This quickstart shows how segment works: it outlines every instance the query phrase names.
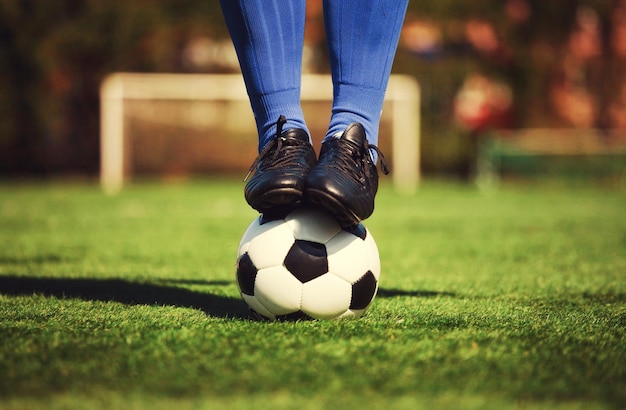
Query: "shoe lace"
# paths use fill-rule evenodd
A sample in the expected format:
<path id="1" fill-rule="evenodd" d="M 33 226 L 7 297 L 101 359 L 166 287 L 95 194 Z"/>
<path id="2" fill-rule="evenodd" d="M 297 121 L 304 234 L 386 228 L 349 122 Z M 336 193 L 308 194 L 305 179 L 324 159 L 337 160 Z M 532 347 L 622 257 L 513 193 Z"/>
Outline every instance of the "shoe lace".
<path id="1" fill-rule="evenodd" d="M 368 144 L 367 146 L 368 152 L 371 156 L 371 150 L 375 151 L 379 159 L 380 167 L 382 171 L 385 175 L 388 175 L 390 171 L 388 165 L 388 164 L 383 154 L 379 148 L 376 145 L 372 144 Z M 373 161 L 373 156 L 372 159 Z"/>
<path id="2" fill-rule="evenodd" d="M 286 138 L 282 136 L 283 127 L 286 122 L 285 116 L 281 115 L 277 122 L 276 138 L 272 139 L 262 150 L 252 164 L 243 181 L 246 182 L 249 177 L 258 166 L 260 162 L 274 149 L 273 157 L 266 167 L 268 169 L 275 168 L 279 168 L 293 163 L 297 163 L 298 159 L 302 157 L 301 151 L 307 148 L 308 143 L 297 139 L 290 139 L 289 144 L 284 144 Z"/>
<path id="3" fill-rule="evenodd" d="M 355 145 L 351 142 L 347 142 L 346 144 L 338 144 L 338 149 L 332 151 L 340 160 L 332 162 L 333 166 L 339 168 L 344 175 L 349 175 L 356 181 L 360 181 L 361 175 L 358 170 L 364 168 L 367 176 L 371 176 L 369 167 L 362 167 L 363 156 L 360 153 L 361 149 L 354 149 Z M 365 146 L 368 154 L 373 163 L 374 159 L 372 152 L 373 151 L 378 155 L 381 170 L 385 175 L 389 174 L 389 169 L 388 164 L 382 152 L 376 145 L 369 143 Z"/>

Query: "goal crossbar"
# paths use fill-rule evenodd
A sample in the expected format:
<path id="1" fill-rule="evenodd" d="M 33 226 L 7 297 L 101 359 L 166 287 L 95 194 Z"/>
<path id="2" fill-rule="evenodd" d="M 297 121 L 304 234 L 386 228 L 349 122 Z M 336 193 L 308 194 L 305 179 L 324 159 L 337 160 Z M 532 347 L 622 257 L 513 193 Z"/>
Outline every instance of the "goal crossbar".
<path id="1" fill-rule="evenodd" d="M 123 186 L 125 178 L 125 110 L 124 103 L 135 100 L 232 101 L 247 101 L 248 97 L 241 74 L 166 74 L 114 73 L 105 78 L 100 89 L 101 106 L 100 145 L 101 153 L 100 180 L 103 190 L 108 193 L 117 193 Z M 393 166 L 392 178 L 395 188 L 403 192 L 413 193 L 419 183 L 420 171 L 419 147 L 420 141 L 420 93 L 417 81 L 412 77 L 404 75 L 391 75 L 385 98 L 386 106 L 390 111 Z M 302 80 L 301 97 L 302 101 L 330 101 L 332 97 L 332 83 L 329 75 L 304 74 Z"/>

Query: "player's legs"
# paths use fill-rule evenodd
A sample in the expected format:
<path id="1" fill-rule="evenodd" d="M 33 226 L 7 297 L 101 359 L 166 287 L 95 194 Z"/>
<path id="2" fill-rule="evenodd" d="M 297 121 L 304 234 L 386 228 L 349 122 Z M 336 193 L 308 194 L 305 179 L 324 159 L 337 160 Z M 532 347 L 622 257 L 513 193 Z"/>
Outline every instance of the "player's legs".
<path id="1" fill-rule="evenodd" d="M 258 130 L 260 155 L 251 168 L 254 174 L 245 187 L 245 197 L 252 207 L 264 213 L 292 207 L 301 200 L 306 175 L 315 162 L 315 154 L 310 144 L 309 132 L 306 126 L 300 104 L 300 93 L 305 15 L 305 0 L 220 0 L 227 25 L 237 53 Z"/>
<path id="2" fill-rule="evenodd" d="M 407 6 L 409 0 L 324 0 L 324 13 L 334 91 L 331 121 L 321 149 L 319 162 L 308 175 L 305 195 L 309 201 L 323 206 L 333 213 L 344 226 L 353 225 L 370 216 L 374 209 L 374 200 L 378 187 L 378 175 L 375 162 L 380 153 L 376 147 L 381 110 Z M 383 162 L 383 172 L 388 172 L 381 155 Z"/>

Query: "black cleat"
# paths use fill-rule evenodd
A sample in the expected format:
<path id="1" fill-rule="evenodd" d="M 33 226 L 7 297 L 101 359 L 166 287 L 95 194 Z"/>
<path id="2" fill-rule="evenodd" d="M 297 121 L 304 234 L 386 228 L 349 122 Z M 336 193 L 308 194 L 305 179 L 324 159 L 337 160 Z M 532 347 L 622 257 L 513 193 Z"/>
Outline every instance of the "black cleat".
<path id="1" fill-rule="evenodd" d="M 283 132 L 282 128 L 286 120 L 282 115 L 277 122 L 277 136 L 267 144 L 253 163 L 244 182 L 253 171 L 253 176 L 249 179 L 244 189 L 244 196 L 251 207 L 264 214 L 278 214 L 288 212 L 300 203 L 302 199 L 306 177 L 310 169 L 315 165 L 316 159 L 315 151 L 310 143 L 308 134 L 303 129 L 290 129 Z"/>
<path id="2" fill-rule="evenodd" d="M 389 171 L 381 151 L 374 145 L 368 143 L 363 126 L 358 123 L 352 123 L 346 129 L 341 136 L 327 139 L 322 145 L 319 161 L 315 167 L 310 171 L 306 180 L 305 198 L 308 202 L 321 206 L 331 212 L 344 228 L 352 227 L 370 216 L 374 209 L 374 200 L 378 187 L 378 173 L 370 150 L 374 150 L 378 155 L 381 161 L 381 170 L 387 175 Z"/>

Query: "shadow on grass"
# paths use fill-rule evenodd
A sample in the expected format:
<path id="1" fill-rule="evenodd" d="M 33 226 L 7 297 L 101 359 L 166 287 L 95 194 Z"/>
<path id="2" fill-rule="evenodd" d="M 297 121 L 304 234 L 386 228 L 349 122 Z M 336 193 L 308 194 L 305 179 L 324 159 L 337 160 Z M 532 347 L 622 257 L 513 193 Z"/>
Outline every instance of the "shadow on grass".
<path id="1" fill-rule="evenodd" d="M 456 294 L 451 292 L 421 291 L 410 291 L 399 289 L 393 289 L 379 288 L 377 295 L 377 297 L 385 298 L 398 297 L 418 297 L 422 298 L 443 296 L 452 297 L 456 296 Z"/>
<path id="2" fill-rule="evenodd" d="M 108 301 L 117 302 L 129 305 L 150 305 L 183 307 L 200 310 L 212 317 L 242 319 L 252 319 L 249 310 L 242 299 L 212 294 L 208 292 L 201 292 L 183 288 L 179 285 L 226 286 L 235 285 L 232 281 L 176 280 L 165 280 L 155 283 L 135 282 L 119 279 L 52 278 L 40 277 L 0 276 L 0 294 L 11 296 L 17 296 L 40 295 L 65 299 L 79 299 L 89 301 Z M 454 296 L 452 292 L 408 291 L 396 289 L 386 289 L 380 288 L 377 297 L 383 298 L 398 297 L 421 297 Z"/>
<path id="3" fill-rule="evenodd" d="M 250 317 L 248 309 L 242 299 L 191 290 L 176 286 L 174 284 L 198 284 L 210 286 L 223 286 L 233 284 L 227 281 L 164 281 L 165 284 L 134 282 L 118 279 L 45 278 L 10 276 L 0 276 L 0 294 L 15 296 L 24 296 L 36 294 L 60 298 L 79 299 L 90 301 L 111 301 L 131 305 L 151 305 L 184 307 L 200 310 L 212 317 L 245 319 Z"/>

